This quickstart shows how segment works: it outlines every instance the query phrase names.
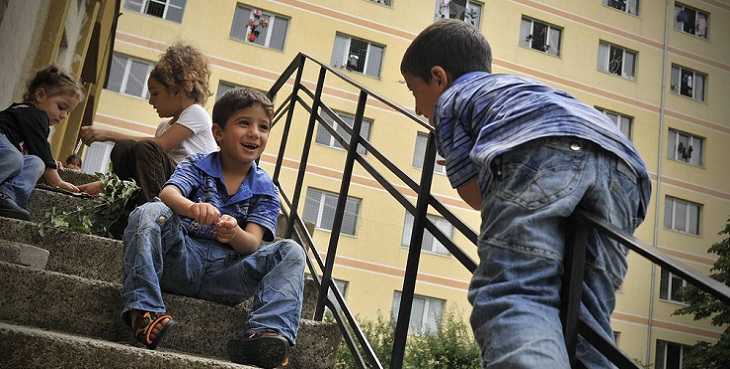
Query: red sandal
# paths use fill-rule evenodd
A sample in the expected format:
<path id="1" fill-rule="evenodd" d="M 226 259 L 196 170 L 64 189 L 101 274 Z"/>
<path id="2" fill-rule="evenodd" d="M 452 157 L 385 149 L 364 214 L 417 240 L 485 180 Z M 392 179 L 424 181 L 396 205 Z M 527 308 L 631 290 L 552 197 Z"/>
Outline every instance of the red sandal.
<path id="1" fill-rule="evenodd" d="M 145 345 L 149 349 L 154 350 L 159 344 L 169 330 L 175 323 L 170 315 L 166 314 L 160 315 L 156 313 L 146 312 L 143 314 L 139 313 L 133 324 L 134 335 L 137 341 Z M 163 324 L 159 331 L 155 336 L 154 339 L 150 339 L 150 336 L 154 327 L 159 324 Z M 162 323 L 164 319 L 168 319 L 166 323 Z"/>

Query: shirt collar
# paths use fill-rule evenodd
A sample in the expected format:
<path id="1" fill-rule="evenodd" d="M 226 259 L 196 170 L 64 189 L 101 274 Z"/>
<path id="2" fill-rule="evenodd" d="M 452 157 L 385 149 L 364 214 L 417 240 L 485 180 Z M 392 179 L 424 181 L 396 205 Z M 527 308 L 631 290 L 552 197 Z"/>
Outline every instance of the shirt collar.
<path id="1" fill-rule="evenodd" d="M 271 181 L 264 171 L 257 167 L 256 162 L 252 162 L 249 172 L 237 192 L 228 202 L 235 202 L 247 199 L 254 195 L 275 195 Z M 216 151 L 205 156 L 194 165 L 210 176 L 217 179 L 221 184 L 225 184 L 222 172 L 222 168 L 220 160 L 220 153 Z"/>

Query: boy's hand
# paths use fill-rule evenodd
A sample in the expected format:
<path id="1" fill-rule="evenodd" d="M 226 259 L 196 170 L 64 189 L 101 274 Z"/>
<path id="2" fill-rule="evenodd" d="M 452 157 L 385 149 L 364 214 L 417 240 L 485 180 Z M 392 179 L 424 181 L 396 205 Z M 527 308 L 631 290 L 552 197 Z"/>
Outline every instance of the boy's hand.
<path id="1" fill-rule="evenodd" d="M 92 143 L 97 141 L 104 142 L 109 140 L 108 130 L 102 129 L 98 129 L 92 126 L 85 126 L 80 128 L 80 133 L 81 139 L 84 144 L 88 146 Z"/>
<path id="2" fill-rule="evenodd" d="M 211 204 L 207 203 L 193 203 L 189 208 L 189 213 L 194 220 L 200 224 L 205 225 L 212 225 L 218 222 L 220 218 L 220 212 L 216 207 Z"/>
<path id="3" fill-rule="evenodd" d="M 100 194 L 103 188 L 103 182 L 101 181 L 96 181 L 77 186 L 80 191 L 88 194 L 92 196 L 95 196 Z"/>
<path id="4" fill-rule="evenodd" d="M 237 224 L 237 220 L 229 215 L 225 214 L 220 217 L 220 218 L 215 227 L 216 237 L 217 241 L 223 243 L 228 243 L 232 241 L 236 236 Z"/>

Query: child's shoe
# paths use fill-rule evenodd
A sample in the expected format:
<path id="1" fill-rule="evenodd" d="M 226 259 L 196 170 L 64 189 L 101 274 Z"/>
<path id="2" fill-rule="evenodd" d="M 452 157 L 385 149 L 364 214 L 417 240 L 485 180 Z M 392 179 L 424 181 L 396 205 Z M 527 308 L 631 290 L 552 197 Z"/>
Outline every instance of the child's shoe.
<path id="1" fill-rule="evenodd" d="M 270 332 L 260 332 L 243 338 L 233 339 L 228 342 L 227 352 L 230 359 L 234 362 L 239 364 L 252 365 L 267 369 L 286 366 L 288 362 L 289 341 L 281 335 Z"/>
<path id="2" fill-rule="evenodd" d="M 0 193 L 0 216 L 17 219 L 28 221 L 32 220 L 31 219 L 31 214 L 26 210 L 17 205 L 17 204 L 8 197 Z"/>

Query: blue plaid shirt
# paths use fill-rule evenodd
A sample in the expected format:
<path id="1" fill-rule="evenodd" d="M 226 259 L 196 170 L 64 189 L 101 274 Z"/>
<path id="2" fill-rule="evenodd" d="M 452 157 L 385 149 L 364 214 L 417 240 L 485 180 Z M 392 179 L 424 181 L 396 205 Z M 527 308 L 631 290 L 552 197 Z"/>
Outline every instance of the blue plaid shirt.
<path id="1" fill-rule="evenodd" d="M 263 240 L 268 242 L 274 240 L 280 207 L 278 191 L 270 177 L 253 162 L 251 169 L 238 190 L 234 195 L 228 196 L 224 182 L 220 160 L 219 151 L 208 154 L 195 154 L 188 157 L 180 163 L 166 185 L 173 185 L 180 189 L 184 196 L 194 202 L 207 202 L 219 209 L 221 215 L 227 214 L 235 218 L 242 229 L 249 222 L 256 223 L 265 229 Z M 181 217 L 183 225 L 187 230 L 190 236 L 215 240 L 214 225 L 204 226 L 187 217 Z"/>
<path id="2" fill-rule="evenodd" d="M 573 136 L 589 140 L 620 157 L 637 173 L 642 195 L 642 208 L 639 213 L 643 219 L 651 194 L 651 184 L 645 164 L 628 138 L 605 115 L 563 91 L 557 90 L 536 81 L 513 75 L 472 72 L 460 76 L 440 97 L 436 105 L 434 119 L 437 147 L 440 155 L 446 159 L 447 174 L 453 188 L 460 187 L 478 176 L 482 197 L 486 197 L 486 188 L 491 179 L 490 163 L 497 155 L 526 142 L 543 137 L 556 136 Z"/>

